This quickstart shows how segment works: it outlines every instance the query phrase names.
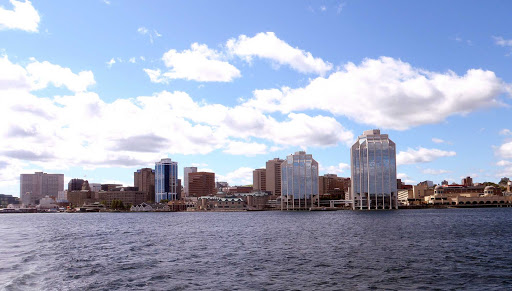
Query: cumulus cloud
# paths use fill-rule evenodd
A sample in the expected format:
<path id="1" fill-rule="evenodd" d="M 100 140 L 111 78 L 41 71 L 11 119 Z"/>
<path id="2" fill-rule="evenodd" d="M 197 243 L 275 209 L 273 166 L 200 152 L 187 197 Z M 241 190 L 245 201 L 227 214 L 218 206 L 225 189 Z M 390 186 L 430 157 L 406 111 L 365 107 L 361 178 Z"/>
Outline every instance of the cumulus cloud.
<path id="1" fill-rule="evenodd" d="M 229 52 L 234 55 L 238 56 L 249 62 L 255 57 L 263 59 L 267 59 L 280 65 L 288 65 L 293 69 L 303 73 L 313 73 L 323 75 L 332 69 L 332 64 L 324 61 L 320 58 L 313 57 L 311 53 L 292 46 L 280 39 L 273 32 L 257 33 L 254 37 L 249 37 L 245 35 L 241 35 L 236 39 L 234 38 L 227 41 L 226 46 Z"/>
<path id="2" fill-rule="evenodd" d="M 223 56 L 218 52 L 203 44 L 193 43 L 191 49 L 180 52 L 173 49 L 170 50 L 163 55 L 162 59 L 170 71 L 163 73 L 158 69 L 156 70 L 147 69 L 143 70 L 149 75 L 151 82 L 160 83 L 175 79 L 181 79 L 192 80 L 202 82 L 231 82 L 232 80 L 241 76 L 240 71 L 228 62 L 223 60 Z"/>
<path id="3" fill-rule="evenodd" d="M 346 129 L 333 118 L 320 115 L 313 116 L 291 113 L 279 120 L 254 108 L 241 105 L 232 107 L 219 104 L 209 104 L 204 101 L 196 101 L 185 92 L 173 92 L 163 91 L 152 95 L 104 102 L 98 94 L 86 90 L 95 78 L 92 74 L 86 78 L 87 74 L 74 74 L 70 69 L 43 62 L 33 61 L 24 67 L 10 62 L 6 56 L 0 59 L 0 114 L 7 121 L 0 124 L 0 152 L 7 161 L 28 161 L 42 168 L 62 168 L 78 166 L 90 169 L 97 167 L 127 167 L 144 166 L 169 154 L 205 154 L 218 150 L 234 155 L 257 155 L 288 146 L 331 146 L 341 143 L 346 144 L 354 138 L 352 132 Z M 72 94 L 45 98 L 36 97 L 32 92 L 50 85 L 68 87 Z M 49 75 L 56 71 L 56 78 Z"/>
<path id="4" fill-rule="evenodd" d="M 14 90 L 25 89 L 30 91 L 44 89 L 50 84 L 56 87 L 65 87 L 74 92 L 82 92 L 87 90 L 87 88 L 95 84 L 93 73 L 90 71 L 82 71 L 77 74 L 73 73 L 70 68 L 64 68 L 58 65 L 52 64 L 46 61 L 40 62 L 34 59 L 25 67 L 20 66 L 9 61 L 8 57 L 5 55 L 0 58 L 0 90 Z"/>
<path id="5" fill-rule="evenodd" d="M 252 184 L 253 172 L 254 169 L 249 167 L 241 167 L 237 169 L 224 175 L 218 174 L 216 172 L 216 178 L 217 176 L 219 181 L 225 181 L 229 183 L 231 185 L 248 185 Z"/>
<path id="6" fill-rule="evenodd" d="M 38 32 L 38 27 L 40 20 L 39 14 L 30 1 L 21 2 L 23 1 L 9 0 L 13 7 L 13 10 L 9 10 L 4 8 L 0 6 L 0 29 L 17 29 L 26 31 L 31 32 Z"/>
<path id="7" fill-rule="evenodd" d="M 504 159 L 512 159 L 512 141 L 508 142 L 506 142 L 499 146 L 496 150 L 497 155 Z"/>
<path id="8" fill-rule="evenodd" d="M 429 149 L 421 147 L 416 148 L 418 149 L 412 149 L 410 148 L 406 151 L 402 151 L 397 154 L 396 160 L 398 165 L 414 164 L 431 162 L 437 159 L 442 157 L 446 157 L 455 156 L 457 152 L 451 151 L 446 151 L 438 149 Z"/>
<path id="9" fill-rule="evenodd" d="M 441 122 L 451 115 L 464 115 L 482 108 L 502 105 L 498 97 L 508 90 L 508 86 L 492 72 L 479 69 L 468 70 L 465 75 L 460 76 L 451 71 L 444 73 L 436 73 L 413 67 L 409 64 L 389 57 L 382 57 L 378 59 L 366 59 L 359 66 L 349 62 L 339 71 L 332 73 L 327 78 L 319 77 L 310 81 L 306 87 L 293 89 L 286 87 L 279 89 L 257 90 L 245 104 L 268 112 L 279 111 L 284 113 L 316 109 L 351 118 L 357 122 L 384 128 L 403 130 L 416 126 Z"/>

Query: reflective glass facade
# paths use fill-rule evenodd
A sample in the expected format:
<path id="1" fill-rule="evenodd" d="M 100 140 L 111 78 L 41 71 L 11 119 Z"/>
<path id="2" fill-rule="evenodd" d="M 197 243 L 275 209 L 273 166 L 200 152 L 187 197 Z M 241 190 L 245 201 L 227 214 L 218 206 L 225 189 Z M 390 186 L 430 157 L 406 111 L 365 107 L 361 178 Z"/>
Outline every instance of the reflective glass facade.
<path id="1" fill-rule="evenodd" d="M 363 136 L 359 136 L 357 142 L 351 147 L 351 198 L 354 200 L 353 209 L 393 209 L 398 207 L 397 194 L 396 169 L 396 147 L 394 142 L 390 140 L 387 134 L 380 134 L 380 130 L 370 130 L 364 132 Z"/>
<path id="2" fill-rule="evenodd" d="M 313 159 L 311 154 L 306 154 L 303 150 L 292 155 L 287 156 L 286 160 L 281 165 L 281 175 L 282 207 L 288 209 L 298 209 L 310 207 L 312 203 L 312 198 L 319 193 L 318 178 L 318 163 Z"/>
<path id="3" fill-rule="evenodd" d="M 155 162 L 155 202 L 159 202 L 164 199 L 171 201 L 180 199 L 178 191 L 178 163 L 173 161 L 170 159 L 163 159 L 159 162 Z"/>

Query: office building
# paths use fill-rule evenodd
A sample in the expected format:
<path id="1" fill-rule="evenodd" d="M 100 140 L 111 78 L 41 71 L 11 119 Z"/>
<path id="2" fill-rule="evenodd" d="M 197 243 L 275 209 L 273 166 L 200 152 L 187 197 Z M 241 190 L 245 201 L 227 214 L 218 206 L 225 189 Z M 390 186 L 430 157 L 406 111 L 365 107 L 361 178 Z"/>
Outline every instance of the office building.
<path id="1" fill-rule="evenodd" d="M 335 174 L 326 174 L 319 177 L 319 192 L 320 196 L 329 194 L 328 198 L 329 197 L 333 199 L 344 199 L 345 193 L 348 189 L 350 182 L 350 178 L 339 177 Z"/>
<path id="2" fill-rule="evenodd" d="M 28 205 L 35 205 L 39 203 L 39 200 L 47 195 L 50 196 L 57 197 L 59 191 L 64 191 L 64 174 L 49 174 L 41 172 L 37 172 L 33 174 L 20 174 L 20 195 L 23 204 Z"/>
<path id="3" fill-rule="evenodd" d="M 82 189 L 82 185 L 84 182 L 84 180 L 82 179 L 72 179 L 68 182 L 68 186 L 67 190 L 70 191 L 80 191 Z"/>
<path id="4" fill-rule="evenodd" d="M 313 207 L 314 200 L 318 198 L 319 191 L 318 180 L 318 163 L 313 159 L 311 154 L 308 154 L 304 151 L 299 151 L 294 154 L 287 156 L 286 160 L 281 163 L 281 179 L 282 183 L 281 190 L 281 209 L 292 210 L 308 209 L 309 207 Z"/>
<path id="5" fill-rule="evenodd" d="M 178 191 L 178 162 L 173 161 L 169 158 L 165 158 L 158 162 L 155 163 L 155 202 L 159 202 L 162 200 L 167 200 L 171 201 L 180 199 Z"/>
<path id="6" fill-rule="evenodd" d="M 266 191 L 266 169 L 257 169 L 253 171 L 253 190 L 256 191 Z"/>
<path id="7" fill-rule="evenodd" d="M 184 196 L 187 197 L 189 196 L 188 185 L 189 184 L 188 175 L 190 173 L 196 173 L 197 171 L 197 167 L 184 167 L 184 183 L 183 188 Z"/>
<path id="8" fill-rule="evenodd" d="M 466 176 L 468 177 L 462 179 L 461 182 L 462 185 L 466 187 L 474 186 L 473 185 L 473 181 L 471 177 L 470 176 Z"/>
<path id="9" fill-rule="evenodd" d="M 134 186 L 138 188 L 138 191 L 146 193 L 146 197 L 144 202 L 151 201 L 155 198 L 155 173 L 154 169 L 148 168 L 143 168 L 137 170 L 134 174 Z"/>
<path id="10" fill-rule="evenodd" d="M 381 134 L 379 129 L 365 131 L 358 139 L 351 149 L 351 198 L 353 201 L 353 209 L 389 209 L 398 208 L 396 168 L 396 147 L 394 142 L 390 140 L 387 134 Z"/>
<path id="11" fill-rule="evenodd" d="M 188 183 L 189 195 L 194 197 L 198 197 L 212 195 L 216 194 L 215 179 L 215 174 L 208 172 L 197 172 L 193 173 L 188 173 Z"/>
<path id="12" fill-rule="evenodd" d="M 281 182 L 281 166 L 284 160 L 277 158 L 272 159 L 266 162 L 266 191 L 270 191 L 271 195 L 281 196 L 282 192 L 281 191 L 282 180 Z"/>

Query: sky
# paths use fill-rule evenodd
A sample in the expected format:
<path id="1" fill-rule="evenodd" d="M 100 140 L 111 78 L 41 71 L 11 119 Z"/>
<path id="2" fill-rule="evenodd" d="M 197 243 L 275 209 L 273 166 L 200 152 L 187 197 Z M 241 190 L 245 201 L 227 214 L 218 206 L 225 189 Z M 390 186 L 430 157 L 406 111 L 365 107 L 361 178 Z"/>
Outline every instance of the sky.
<path id="1" fill-rule="evenodd" d="M 304 150 L 320 163 L 320 174 L 333 173 L 350 178 L 350 147 L 364 130 L 381 128 L 397 145 L 397 177 L 412 185 L 425 180 L 457 182 L 469 175 L 477 182 L 498 182 L 502 176 L 512 177 L 512 29 L 512 1 L 161 1 L 98 0 L 78 1 L 45 0 L 33 1 L 0 0 L 0 193 L 19 196 L 19 174 L 40 171 L 65 174 L 65 184 L 72 178 L 85 178 L 94 183 L 120 183 L 133 186 L 133 172 L 142 167 L 151 167 L 164 157 L 178 162 L 182 178 L 183 167 L 196 166 L 201 170 L 215 172 L 217 180 L 236 185 L 252 184 L 252 170 L 264 167 L 267 160 Z"/>

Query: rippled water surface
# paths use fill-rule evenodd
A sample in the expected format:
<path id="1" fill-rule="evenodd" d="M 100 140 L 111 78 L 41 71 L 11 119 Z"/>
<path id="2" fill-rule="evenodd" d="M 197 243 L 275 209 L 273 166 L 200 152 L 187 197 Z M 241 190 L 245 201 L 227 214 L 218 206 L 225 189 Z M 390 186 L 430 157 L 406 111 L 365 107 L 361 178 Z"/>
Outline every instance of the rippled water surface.
<path id="1" fill-rule="evenodd" d="M 5 214 L 0 215 L 0 289 L 13 290 L 150 290 L 213 289 L 217 290 L 286 289 L 308 290 L 399 289 L 437 289 L 512 290 L 512 208 L 500 209 L 448 209 L 357 212 L 351 211 L 321 212 L 163 213 Z"/>

